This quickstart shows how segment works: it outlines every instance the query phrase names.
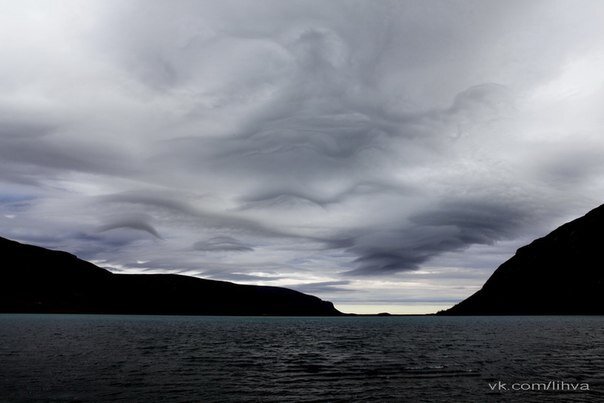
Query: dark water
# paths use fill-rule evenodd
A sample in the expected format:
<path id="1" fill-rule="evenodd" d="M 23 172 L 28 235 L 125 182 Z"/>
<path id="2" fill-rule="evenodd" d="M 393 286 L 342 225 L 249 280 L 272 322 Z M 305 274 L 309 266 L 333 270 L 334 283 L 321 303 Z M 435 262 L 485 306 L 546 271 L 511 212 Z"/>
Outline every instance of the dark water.
<path id="1" fill-rule="evenodd" d="M 69 400 L 98 401 L 374 401 L 449 402 L 546 401 L 604 401 L 604 317 L 358 317 L 322 318 L 209 317 L 47 315 L 0 315 L 0 401 Z M 514 383 L 538 383 L 559 382 L 589 384 L 590 391 L 511 391 L 491 391 L 489 384 L 504 382 L 508 388 Z"/>

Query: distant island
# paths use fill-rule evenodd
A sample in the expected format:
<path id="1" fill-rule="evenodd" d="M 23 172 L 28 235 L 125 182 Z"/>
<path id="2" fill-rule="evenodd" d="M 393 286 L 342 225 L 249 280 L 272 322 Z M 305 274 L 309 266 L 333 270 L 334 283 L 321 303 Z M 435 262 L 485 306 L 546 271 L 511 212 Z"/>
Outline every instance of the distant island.
<path id="1" fill-rule="evenodd" d="M 264 286 L 240 285 L 228 282 L 202 279 L 188 276 L 168 274 L 115 274 L 66 252 L 52 250 L 20 243 L 0 237 L 0 312 L 23 313 L 75 313 L 218 315 L 299 315 L 328 316 L 343 315 L 331 303 L 310 295 L 285 288 Z"/>
<path id="2" fill-rule="evenodd" d="M 604 204 L 584 216 L 563 225 L 549 234 L 519 249 L 514 256 L 499 267 L 478 292 L 449 309 L 438 313 L 443 315 L 604 315 Z"/>

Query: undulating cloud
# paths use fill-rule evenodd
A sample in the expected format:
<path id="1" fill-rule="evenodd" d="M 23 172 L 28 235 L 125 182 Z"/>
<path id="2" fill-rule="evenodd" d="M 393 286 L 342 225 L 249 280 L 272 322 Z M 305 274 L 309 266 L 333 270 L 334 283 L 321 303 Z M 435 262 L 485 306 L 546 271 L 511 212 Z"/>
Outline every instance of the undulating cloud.
<path id="1" fill-rule="evenodd" d="M 63 249 L 120 272 L 171 272 L 232 281 L 288 286 L 333 300 L 337 304 L 447 304 L 467 296 L 506 258 L 525 242 L 598 205 L 604 200 L 604 118 L 600 112 L 604 104 L 604 2 L 586 0 L 578 4 L 565 1 L 296 1 L 188 1 L 153 2 L 133 0 L 38 2 L 0 0 L 0 226 L 3 236 Z"/>

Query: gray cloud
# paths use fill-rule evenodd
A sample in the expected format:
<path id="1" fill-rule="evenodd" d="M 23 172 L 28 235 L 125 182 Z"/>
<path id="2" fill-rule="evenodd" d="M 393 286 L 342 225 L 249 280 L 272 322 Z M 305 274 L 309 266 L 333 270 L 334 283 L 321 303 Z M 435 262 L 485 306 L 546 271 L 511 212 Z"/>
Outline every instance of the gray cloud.
<path id="1" fill-rule="evenodd" d="M 71 251 L 119 271 L 177 272 L 235 281 L 292 285 L 346 302 L 380 300 L 382 287 L 394 302 L 397 284 L 413 295 L 405 300 L 425 302 L 421 289 L 436 303 L 462 297 L 461 288 L 469 292 L 518 245 L 599 204 L 604 196 L 604 176 L 601 108 L 604 104 L 602 2 L 587 0 L 578 7 L 566 1 L 500 2 L 260 0 L 252 5 L 240 0 L 155 2 L 118 0 L 81 2 L 68 0 L 52 6 L 26 1 L 4 4 L 0 16 L 0 89 L 0 224 L 6 236 Z"/>
<path id="2" fill-rule="evenodd" d="M 103 232 L 118 229 L 130 229 L 145 232 L 152 235 L 157 238 L 161 239 L 160 235 L 150 222 L 152 218 L 148 215 L 140 213 L 141 214 L 135 214 L 123 215 L 109 219 L 108 222 L 98 227 L 97 232 Z"/>
<path id="3" fill-rule="evenodd" d="M 301 292 L 312 294 L 319 294 L 329 292 L 343 292 L 352 291 L 348 288 L 342 286 L 350 285 L 350 281 L 342 280 L 338 281 L 330 281 L 311 283 L 291 285 L 288 287 L 290 287 Z"/>
<path id="4" fill-rule="evenodd" d="M 199 273 L 200 277 L 215 279 L 225 281 L 243 282 L 247 283 L 256 284 L 262 282 L 271 282 L 280 280 L 285 277 L 276 274 L 259 276 L 260 275 L 254 275 L 233 271 L 225 270 L 224 268 L 217 270 L 205 270 Z"/>
<path id="5" fill-rule="evenodd" d="M 194 249 L 200 251 L 205 251 L 212 252 L 210 251 L 231 252 L 242 252 L 253 251 L 253 248 L 244 244 L 233 238 L 228 236 L 221 236 L 217 237 L 214 237 L 204 241 L 200 241 L 196 242 L 193 246 Z"/>
<path id="6" fill-rule="evenodd" d="M 432 258 L 446 252 L 462 250 L 472 245 L 491 244 L 499 240 L 512 238 L 518 234 L 520 229 L 532 221 L 527 212 L 515 206 L 509 206 L 502 204 L 495 204 L 491 201 L 464 200 L 455 202 L 442 202 L 432 210 L 428 209 L 418 214 L 409 216 L 408 223 L 401 223 L 393 228 L 372 232 L 368 231 L 356 237 L 350 249 L 357 257 L 355 261 L 357 267 L 350 274 L 380 274 L 416 269 Z"/>

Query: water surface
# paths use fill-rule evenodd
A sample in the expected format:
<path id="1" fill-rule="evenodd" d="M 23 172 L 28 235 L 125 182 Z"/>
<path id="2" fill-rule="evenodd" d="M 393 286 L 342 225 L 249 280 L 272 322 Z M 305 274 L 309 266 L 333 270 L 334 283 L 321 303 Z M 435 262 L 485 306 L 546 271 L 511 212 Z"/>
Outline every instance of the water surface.
<path id="1" fill-rule="evenodd" d="M 276 401 L 471 401 L 481 402 L 504 401 L 604 401 L 604 317 L 229 317 L 62 315 L 20 315 L 0 314 L 0 398 L 7 401 L 70 401 Z M 591 391 L 492 391 L 490 386 L 499 381 L 506 384 L 548 382 L 588 383 Z"/>

